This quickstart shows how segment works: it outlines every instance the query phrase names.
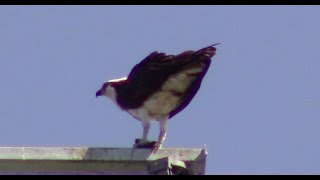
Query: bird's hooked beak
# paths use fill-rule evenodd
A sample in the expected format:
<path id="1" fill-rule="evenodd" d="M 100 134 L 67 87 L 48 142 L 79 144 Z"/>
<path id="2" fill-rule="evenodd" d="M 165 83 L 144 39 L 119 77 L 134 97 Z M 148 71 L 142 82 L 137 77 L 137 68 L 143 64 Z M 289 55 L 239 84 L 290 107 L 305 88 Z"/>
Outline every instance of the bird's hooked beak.
<path id="1" fill-rule="evenodd" d="M 96 93 L 96 97 L 103 95 L 102 91 L 100 90 L 99 89 Z"/>

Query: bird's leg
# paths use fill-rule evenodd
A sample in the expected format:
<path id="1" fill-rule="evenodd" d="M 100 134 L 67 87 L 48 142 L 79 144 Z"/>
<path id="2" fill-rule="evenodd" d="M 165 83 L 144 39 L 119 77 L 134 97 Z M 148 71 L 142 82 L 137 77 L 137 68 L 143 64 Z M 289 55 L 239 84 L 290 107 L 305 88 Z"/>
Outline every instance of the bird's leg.
<path id="1" fill-rule="evenodd" d="M 142 139 L 136 139 L 135 143 L 133 147 L 136 148 L 150 148 L 150 146 L 153 146 L 148 141 L 147 139 L 150 127 L 150 121 L 148 120 L 141 120 L 141 121 L 143 128 L 143 132 Z"/>
<path id="2" fill-rule="evenodd" d="M 140 142 L 140 144 L 143 144 L 147 142 L 147 139 L 150 127 L 150 121 L 146 120 L 148 121 L 140 121 L 142 122 L 143 130 L 143 134 L 142 138 Z"/>
<path id="3" fill-rule="evenodd" d="M 160 124 L 160 131 L 158 139 L 158 142 L 155 148 L 156 150 L 161 148 L 164 142 L 166 137 L 167 131 L 168 118 L 163 119 L 159 120 Z"/>

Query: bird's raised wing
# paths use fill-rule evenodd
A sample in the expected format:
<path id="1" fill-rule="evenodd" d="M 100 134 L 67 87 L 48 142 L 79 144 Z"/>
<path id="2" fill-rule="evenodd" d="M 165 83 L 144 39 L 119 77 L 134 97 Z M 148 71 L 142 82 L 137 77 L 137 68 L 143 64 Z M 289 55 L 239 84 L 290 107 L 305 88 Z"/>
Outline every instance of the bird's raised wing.
<path id="1" fill-rule="evenodd" d="M 186 51 L 176 56 L 172 55 L 167 55 L 163 53 L 155 52 L 152 53 L 143 60 L 132 69 L 125 84 L 120 88 L 119 88 L 117 93 L 119 94 L 117 101 L 125 108 L 135 108 L 141 106 L 143 102 L 155 92 L 161 89 L 165 82 L 172 76 L 197 66 L 200 62 L 204 64 L 203 68 L 200 73 L 197 74 L 197 78 L 193 78 L 193 80 L 183 94 L 185 100 L 180 102 L 178 107 L 170 114 L 171 117 L 180 111 L 187 106 L 193 97 L 200 87 L 201 81 L 206 72 L 209 67 L 210 63 L 210 58 L 215 54 L 215 48 L 211 46 L 207 47 L 198 51 Z"/>
<path id="2" fill-rule="evenodd" d="M 203 79 L 211 63 L 211 59 L 215 54 L 217 49 L 213 46 L 220 44 L 218 43 L 199 50 L 193 53 L 193 54 L 190 58 L 188 66 L 184 67 L 180 72 L 184 72 L 188 75 L 188 79 L 190 82 L 187 87 L 182 96 L 181 100 L 175 109 L 174 109 L 170 112 L 169 117 L 170 118 L 174 116 L 185 108 L 191 101 L 198 91 L 201 85 Z M 199 68 L 202 70 L 195 70 Z"/>

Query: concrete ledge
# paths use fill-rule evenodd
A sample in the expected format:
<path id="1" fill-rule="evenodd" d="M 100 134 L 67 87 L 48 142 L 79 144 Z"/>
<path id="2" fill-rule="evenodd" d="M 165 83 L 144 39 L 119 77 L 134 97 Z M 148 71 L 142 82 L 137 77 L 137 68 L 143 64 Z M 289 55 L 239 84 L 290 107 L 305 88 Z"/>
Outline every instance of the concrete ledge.
<path id="1" fill-rule="evenodd" d="M 154 153 L 151 149 L 119 148 L 102 148 L 80 147 L 0 147 L 0 174 L 106 174 L 104 175 L 121 174 L 174 174 L 173 169 L 179 167 L 181 168 L 179 172 L 188 172 L 188 174 L 205 174 L 205 162 L 207 154 L 206 149 L 187 149 L 183 148 L 173 149 L 160 149 Z"/>

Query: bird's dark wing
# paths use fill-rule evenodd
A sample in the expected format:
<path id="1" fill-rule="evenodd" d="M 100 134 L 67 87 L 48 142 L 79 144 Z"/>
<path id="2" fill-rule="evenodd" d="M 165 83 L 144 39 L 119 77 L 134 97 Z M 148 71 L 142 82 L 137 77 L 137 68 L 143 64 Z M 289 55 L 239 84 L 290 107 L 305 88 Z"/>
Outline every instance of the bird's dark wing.
<path id="1" fill-rule="evenodd" d="M 190 84 L 182 96 L 181 101 L 175 109 L 170 112 L 169 117 L 170 118 L 174 116 L 185 108 L 191 101 L 198 91 L 201 85 L 203 79 L 211 63 L 211 59 L 215 54 L 216 50 L 217 49 L 212 46 L 218 45 L 216 44 L 207 47 L 199 50 L 194 53 L 189 61 L 194 63 L 190 63 L 190 66 L 185 68 L 186 69 L 194 67 L 198 66 L 197 65 L 202 67 L 202 69 L 200 72 L 193 74 L 188 74 L 190 75 L 194 75 L 195 77 Z"/>
<path id="2" fill-rule="evenodd" d="M 186 62 L 188 58 L 182 58 L 178 59 L 174 56 L 167 56 L 166 54 L 157 52 L 153 52 L 143 60 L 139 64 L 135 65 L 128 76 L 126 83 L 117 89 L 118 96 L 117 101 L 123 108 L 135 108 L 141 106 L 144 101 L 149 97 L 156 91 L 161 88 L 162 84 L 167 80 L 170 75 L 179 69 L 179 66 L 183 66 Z M 189 57 L 193 52 L 186 52 L 184 57 Z"/>
<path id="3" fill-rule="evenodd" d="M 215 48 L 210 46 L 205 51 L 204 49 L 197 51 L 186 51 L 176 56 L 172 55 L 167 55 L 163 53 L 155 52 L 152 53 L 143 60 L 132 69 L 127 79 L 126 83 L 116 90 L 118 94 L 117 102 L 124 108 L 136 108 L 142 105 L 145 100 L 158 90 L 160 90 L 162 86 L 165 82 L 171 75 L 179 73 L 180 71 L 192 66 L 193 62 L 202 59 L 206 62 L 207 66 L 204 71 L 203 75 L 199 76 L 198 79 L 202 79 L 210 64 L 210 58 L 213 56 L 206 55 L 202 52 L 214 52 Z M 191 100 L 194 95 L 183 94 L 189 99 L 180 103 L 180 105 L 171 113 L 175 114 L 182 110 Z M 196 93 L 200 86 L 201 80 L 192 83 L 195 87 L 190 88 L 186 91 L 190 93 Z"/>

